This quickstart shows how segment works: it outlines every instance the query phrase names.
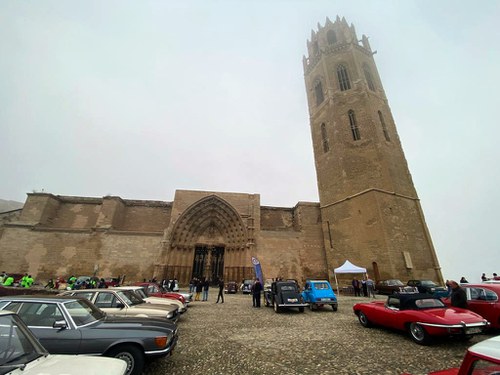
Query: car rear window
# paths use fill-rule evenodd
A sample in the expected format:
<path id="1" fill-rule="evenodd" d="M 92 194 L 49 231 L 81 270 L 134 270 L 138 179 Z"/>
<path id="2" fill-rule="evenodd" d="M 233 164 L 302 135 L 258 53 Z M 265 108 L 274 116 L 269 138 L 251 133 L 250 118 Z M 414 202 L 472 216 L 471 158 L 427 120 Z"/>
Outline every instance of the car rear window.
<path id="1" fill-rule="evenodd" d="M 326 283 L 313 283 L 314 288 L 320 290 L 327 290 L 329 289 L 329 285 Z"/>

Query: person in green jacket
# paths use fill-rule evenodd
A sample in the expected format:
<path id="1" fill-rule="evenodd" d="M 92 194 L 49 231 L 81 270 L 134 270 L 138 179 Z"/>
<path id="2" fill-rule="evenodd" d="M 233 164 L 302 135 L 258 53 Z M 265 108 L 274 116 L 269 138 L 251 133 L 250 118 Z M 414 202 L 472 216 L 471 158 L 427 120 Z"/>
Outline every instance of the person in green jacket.
<path id="1" fill-rule="evenodd" d="M 14 278 L 11 276 L 6 276 L 6 278 L 3 284 L 3 286 L 12 286 L 14 282 Z"/>

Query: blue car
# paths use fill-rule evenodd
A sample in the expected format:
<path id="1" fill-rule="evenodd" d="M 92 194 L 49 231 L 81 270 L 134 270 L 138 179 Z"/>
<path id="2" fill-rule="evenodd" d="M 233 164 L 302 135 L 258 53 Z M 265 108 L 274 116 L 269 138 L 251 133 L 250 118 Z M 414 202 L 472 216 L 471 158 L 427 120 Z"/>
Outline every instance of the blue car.
<path id="1" fill-rule="evenodd" d="M 337 311 L 338 305 L 337 298 L 329 282 L 325 280 L 311 280 L 307 279 L 305 285 L 304 290 L 302 293 L 303 298 L 305 303 L 308 303 L 311 311 L 323 306 L 328 305 L 332 306 L 333 311 Z"/>

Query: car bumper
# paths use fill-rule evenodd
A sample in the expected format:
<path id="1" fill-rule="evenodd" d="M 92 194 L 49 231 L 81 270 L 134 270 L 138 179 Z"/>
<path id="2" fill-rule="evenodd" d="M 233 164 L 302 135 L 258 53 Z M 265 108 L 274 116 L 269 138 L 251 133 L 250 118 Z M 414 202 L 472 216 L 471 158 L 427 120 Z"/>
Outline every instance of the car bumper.
<path id="1" fill-rule="evenodd" d="M 454 324 L 450 325 L 442 324 L 435 324 L 429 323 L 419 322 L 417 323 L 421 325 L 427 327 L 430 334 L 438 334 L 461 335 L 468 335 L 479 334 L 485 331 L 490 326 L 490 322 L 484 322 L 465 324 Z"/>
<path id="2" fill-rule="evenodd" d="M 309 305 L 305 303 L 287 303 L 285 304 L 278 304 L 278 307 L 293 308 L 307 307 Z"/>

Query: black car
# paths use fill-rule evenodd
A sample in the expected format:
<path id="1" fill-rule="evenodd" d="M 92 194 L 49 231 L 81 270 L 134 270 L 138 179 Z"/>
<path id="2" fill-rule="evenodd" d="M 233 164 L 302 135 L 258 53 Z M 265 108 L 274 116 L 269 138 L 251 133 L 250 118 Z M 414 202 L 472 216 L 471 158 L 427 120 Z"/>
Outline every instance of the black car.
<path id="1" fill-rule="evenodd" d="M 440 297 L 446 297 L 448 293 L 447 288 L 438 285 L 434 282 L 430 280 L 409 280 L 407 285 L 412 287 L 416 287 L 420 293 L 426 293 L 434 295 Z"/>
<path id="2" fill-rule="evenodd" d="M 277 314 L 286 308 L 298 308 L 299 312 L 304 312 L 304 308 L 309 305 L 305 303 L 299 289 L 297 283 L 293 281 L 278 281 L 272 283 L 270 290 L 265 290 L 264 293 L 266 306 L 272 306 Z"/>
<path id="3" fill-rule="evenodd" d="M 243 294 L 249 294 L 252 292 L 252 288 L 254 281 L 251 279 L 244 279 L 241 288 Z"/>
<path id="4" fill-rule="evenodd" d="M 230 294 L 236 294 L 238 290 L 237 282 L 231 281 L 230 282 L 226 283 L 224 292 Z"/>
<path id="5" fill-rule="evenodd" d="M 145 360 L 169 355 L 176 344 L 178 338 L 176 324 L 163 319 L 143 318 L 134 317 L 126 318 L 110 317 L 91 303 L 83 298 L 71 296 L 11 296 L 0 298 L 0 310 L 8 310 L 16 312 L 24 321 L 46 349 L 52 354 L 98 354 L 106 356 L 119 358 L 127 362 L 127 375 L 136 375 L 142 372 Z"/>

